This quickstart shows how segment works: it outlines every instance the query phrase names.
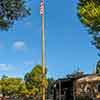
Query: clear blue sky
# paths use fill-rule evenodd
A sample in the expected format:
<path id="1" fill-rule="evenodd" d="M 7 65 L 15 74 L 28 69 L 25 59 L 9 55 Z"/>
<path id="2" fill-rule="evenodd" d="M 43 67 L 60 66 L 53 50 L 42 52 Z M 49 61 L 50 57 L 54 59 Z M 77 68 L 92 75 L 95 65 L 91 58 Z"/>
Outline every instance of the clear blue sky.
<path id="1" fill-rule="evenodd" d="M 64 1 L 58 0 L 45 0 L 48 1 L 45 8 L 46 8 L 45 19 L 45 29 L 46 49 L 46 65 L 48 68 L 48 76 L 51 77 L 61 77 L 76 70 L 79 66 L 82 71 L 83 71 L 87 73 L 91 73 L 95 67 L 97 60 L 98 62 L 97 50 L 92 46 L 90 42 L 91 38 L 84 27 L 80 22 L 77 16 L 76 11 L 77 1 L 75 0 L 62 0 Z M 20 21 L 16 22 L 14 26 L 7 32 L 0 32 L 0 75 L 1 77 L 4 73 L 5 74 L 9 76 L 14 76 L 23 77 L 25 73 L 29 71 L 37 64 L 41 64 L 41 17 L 39 13 L 40 0 L 31 0 L 28 5 L 32 8 L 32 15 L 26 18 L 22 21 Z"/>

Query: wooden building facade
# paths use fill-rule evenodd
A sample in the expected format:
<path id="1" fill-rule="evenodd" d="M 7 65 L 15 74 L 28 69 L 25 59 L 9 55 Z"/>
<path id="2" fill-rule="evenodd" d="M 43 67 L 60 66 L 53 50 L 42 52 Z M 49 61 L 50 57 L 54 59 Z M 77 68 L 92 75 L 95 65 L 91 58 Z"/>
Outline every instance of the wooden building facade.
<path id="1" fill-rule="evenodd" d="M 100 100 L 100 75 L 98 74 L 91 74 L 85 75 L 82 73 L 76 73 L 78 74 L 70 75 L 69 75 L 65 78 L 56 80 L 56 81 L 53 86 L 54 95 L 53 96 L 53 100 Z"/>

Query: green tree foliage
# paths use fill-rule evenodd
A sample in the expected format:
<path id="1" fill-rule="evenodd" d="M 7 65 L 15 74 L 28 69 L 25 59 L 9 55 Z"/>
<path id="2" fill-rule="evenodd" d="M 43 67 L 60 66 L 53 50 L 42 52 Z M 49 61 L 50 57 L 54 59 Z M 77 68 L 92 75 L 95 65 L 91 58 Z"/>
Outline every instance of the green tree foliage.
<path id="1" fill-rule="evenodd" d="M 96 70 L 97 75 L 99 72 L 100 74 L 100 59 L 97 63 Z"/>
<path id="2" fill-rule="evenodd" d="M 80 20 L 82 23 L 83 24 L 88 27 L 90 28 L 88 29 L 90 29 L 94 32 L 99 32 L 100 30 L 100 18 L 99 20 L 100 16 L 100 3 L 94 2 L 96 1 L 100 1 L 98 0 L 79 0 L 78 7 L 78 13 Z"/>
<path id="3" fill-rule="evenodd" d="M 27 88 L 26 90 L 25 85 L 21 78 L 15 78 L 3 77 L 0 81 L 0 91 L 3 96 L 3 99 L 6 95 L 7 96 L 11 98 L 16 98 L 14 97 L 19 98 L 23 96 L 27 96 L 27 92 L 26 94 Z"/>
<path id="4" fill-rule="evenodd" d="M 42 91 L 41 92 L 42 82 L 42 66 L 40 65 L 36 65 L 32 70 L 31 72 L 27 73 L 26 74 L 24 78 L 27 89 L 30 91 L 30 94 L 31 92 L 34 97 L 39 97 L 40 99 L 41 95 Z M 47 87 L 48 83 L 46 76 L 45 77 L 45 87 Z M 47 71 L 46 70 L 46 72 L 47 72 Z"/>
<path id="5" fill-rule="evenodd" d="M 89 31 L 87 32 L 91 33 L 92 39 L 92 43 L 99 51 L 100 53 L 100 0 L 79 0 L 77 8 L 78 15 L 81 22 L 81 23 L 87 27 Z M 96 73 L 100 73 L 100 61 L 98 61 L 97 64 L 96 69 Z"/>
<path id="6" fill-rule="evenodd" d="M 18 98 L 16 99 L 20 100 L 24 99 L 27 100 L 31 97 L 35 99 L 36 97 L 36 100 L 41 100 L 40 97 L 41 99 L 42 88 L 40 87 L 44 86 L 42 84 L 42 66 L 40 65 L 36 65 L 28 74 L 27 72 L 24 78 L 24 81 L 20 78 L 6 77 L 8 76 L 3 75 L 0 81 L 0 94 L 4 95 L 3 96 L 3 100 L 5 100 L 6 95 L 7 96 L 11 99 L 13 99 Z M 48 81 L 46 75 L 45 78 L 45 86 L 47 89 Z M 47 69 L 46 71 L 45 75 L 47 73 Z"/>
<path id="7" fill-rule="evenodd" d="M 86 26 L 91 34 L 93 38 L 92 44 L 96 46 L 95 47 L 99 50 L 100 50 L 100 0 L 79 0 L 77 10 L 79 18 L 82 24 Z"/>
<path id="8" fill-rule="evenodd" d="M 24 17 L 25 17 L 30 14 L 30 10 L 26 8 L 28 7 L 25 6 L 25 1 L 23 0 L 0 0 L 0 29 L 4 30 L 8 30 L 8 28 L 9 28 L 13 25 L 15 21 L 23 18 Z"/>

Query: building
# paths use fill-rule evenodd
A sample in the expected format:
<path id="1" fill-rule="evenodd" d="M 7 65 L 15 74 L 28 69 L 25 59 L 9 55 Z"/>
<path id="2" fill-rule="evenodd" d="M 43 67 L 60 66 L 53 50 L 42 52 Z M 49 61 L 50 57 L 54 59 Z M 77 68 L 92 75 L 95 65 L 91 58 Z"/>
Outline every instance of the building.
<path id="1" fill-rule="evenodd" d="M 64 78 L 56 80 L 53 86 L 53 100 L 98 100 L 98 99 L 100 100 L 100 74 L 86 74 L 80 73 L 76 73 L 74 74 L 68 75 Z"/>

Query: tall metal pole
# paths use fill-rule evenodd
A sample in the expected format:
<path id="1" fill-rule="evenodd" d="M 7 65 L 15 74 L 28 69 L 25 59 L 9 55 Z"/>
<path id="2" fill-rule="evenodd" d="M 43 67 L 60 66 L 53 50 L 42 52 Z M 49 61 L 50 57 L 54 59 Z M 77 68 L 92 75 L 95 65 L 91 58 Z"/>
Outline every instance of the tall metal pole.
<path id="1" fill-rule="evenodd" d="M 45 100 L 45 36 L 44 36 L 44 14 L 42 15 L 42 100 Z M 43 6 L 44 6 L 44 0 L 43 0 Z M 45 10 L 43 9 L 43 10 Z M 43 8 L 44 8 L 44 7 Z M 44 12 L 44 11 L 43 11 Z"/>

